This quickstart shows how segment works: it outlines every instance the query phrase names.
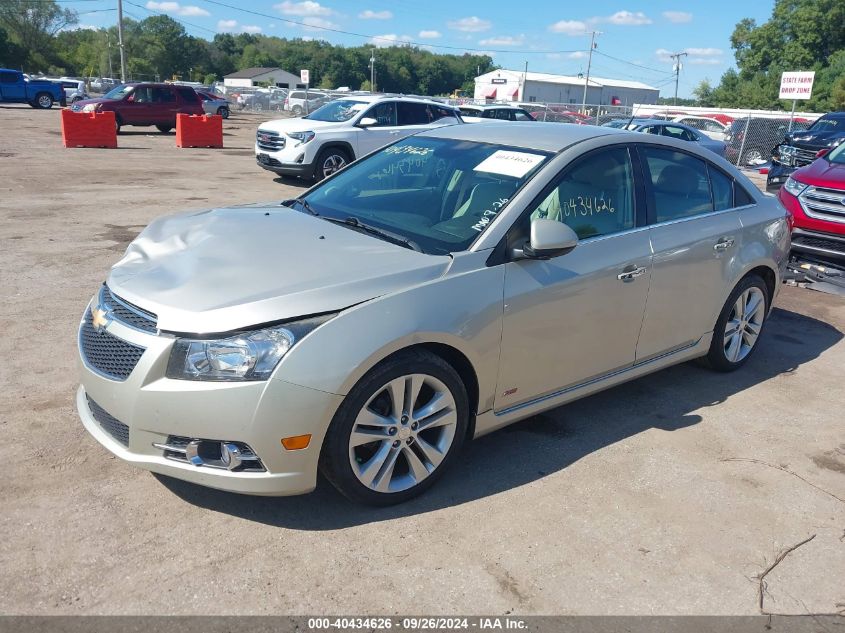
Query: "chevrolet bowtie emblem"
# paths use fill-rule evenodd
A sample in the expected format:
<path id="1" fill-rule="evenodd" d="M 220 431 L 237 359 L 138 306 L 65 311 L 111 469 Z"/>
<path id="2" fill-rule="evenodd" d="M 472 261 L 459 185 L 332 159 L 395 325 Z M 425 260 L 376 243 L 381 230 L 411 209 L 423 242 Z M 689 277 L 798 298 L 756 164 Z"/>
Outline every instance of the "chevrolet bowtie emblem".
<path id="1" fill-rule="evenodd" d="M 111 320 L 109 313 L 98 306 L 98 307 L 91 309 L 92 325 L 94 329 L 98 332 L 102 331 L 110 322 Z"/>

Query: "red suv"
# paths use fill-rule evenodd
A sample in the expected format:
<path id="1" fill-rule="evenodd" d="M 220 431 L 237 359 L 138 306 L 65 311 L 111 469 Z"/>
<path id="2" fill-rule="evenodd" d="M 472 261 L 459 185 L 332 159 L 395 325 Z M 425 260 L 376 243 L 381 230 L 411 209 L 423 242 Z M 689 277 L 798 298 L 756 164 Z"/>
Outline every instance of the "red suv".
<path id="1" fill-rule="evenodd" d="M 792 235 L 792 252 L 795 257 L 835 264 L 838 268 L 845 265 L 845 142 L 838 147 L 808 165 L 793 172 L 779 191 L 778 198 L 794 218 L 794 227 Z"/>
<path id="2" fill-rule="evenodd" d="M 114 111 L 118 134 L 122 126 L 155 126 L 164 134 L 176 127 L 176 117 L 178 113 L 197 115 L 204 114 L 201 98 L 192 87 L 159 83 L 139 83 L 135 84 L 124 84 L 116 87 L 100 98 L 78 101 L 71 106 L 72 111 L 91 112 Z"/>

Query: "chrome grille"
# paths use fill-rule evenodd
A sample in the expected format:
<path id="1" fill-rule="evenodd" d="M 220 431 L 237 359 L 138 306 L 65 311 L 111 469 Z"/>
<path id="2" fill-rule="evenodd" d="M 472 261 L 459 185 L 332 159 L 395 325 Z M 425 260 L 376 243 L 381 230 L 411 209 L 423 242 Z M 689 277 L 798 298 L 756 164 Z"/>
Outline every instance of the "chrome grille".
<path id="1" fill-rule="evenodd" d="M 105 432 L 122 445 L 128 448 L 129 440 L 129 427 L 118 420 L 113 416 L 107 412 L 95 402 L 86 396 L 89 408 L 94 418 Z"/>
<path id="2" fill-rule="evenodd" d="M 268 151 L 278 151 L 284 149 L 286 144 L 285 137 L 279 133 L 259 129 L 256 133 L 256 141 L 259 148 Z"/>
<path id="3" fill-rule="evenodd" d="M 807 165 L 815 161 L 817 157 L 817 151 L 798 148 L 795 148 L 794 158 L 793 158 L 795 166 L 802 166 Z"/>
<path id="4" fill-rule="evenodd" d="M 112 335 L 104 330 L 98 331 L 92 326 L 90 310 L 86 310 L 79 332 L 79 346 L 83 361 L 92 370 L 109 379 L 120 381 L 126 380 L 137 364 L 146 349 L 139 347 Z"/>
<path id="5" fill-rule="evenodd" d="M 103 309 L 110 313 L 111 318 L 135 329 L 153 334 L 157 333 L 157 315 L 136 306 L 113 294 L 105 283 L 100 290 L 99 301 Z"/>
<path id="6" fill-rule="evenodd" d="M 845 190 L 816 187 L 811 186 L 798 197 L 805 213 L 812 218 L 840 223 L 845 223 Z"/>

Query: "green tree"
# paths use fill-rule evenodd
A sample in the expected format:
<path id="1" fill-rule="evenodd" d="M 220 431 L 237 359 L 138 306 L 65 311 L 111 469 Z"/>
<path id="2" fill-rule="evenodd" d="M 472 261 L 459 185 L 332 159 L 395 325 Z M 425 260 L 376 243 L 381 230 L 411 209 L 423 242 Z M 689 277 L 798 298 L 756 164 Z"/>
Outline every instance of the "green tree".
<path id="1" fill-rule="evenodd" d="M 31 70 L 49 65 L 54 57 L 54 36 L 61 30 L 78 22 L 77 13 L 71 9 L 64 9 L 52 0 L 0 0 L 0 23 L 13 43 L 23 52 L 23 63 Z"/>

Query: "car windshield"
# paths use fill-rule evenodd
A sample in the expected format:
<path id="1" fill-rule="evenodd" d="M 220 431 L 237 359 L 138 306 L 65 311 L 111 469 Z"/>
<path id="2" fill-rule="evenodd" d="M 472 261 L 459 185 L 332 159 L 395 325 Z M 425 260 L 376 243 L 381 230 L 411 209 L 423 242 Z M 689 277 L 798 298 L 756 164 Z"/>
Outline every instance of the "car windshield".
<path id="1" fill-rule="evenodd" d="M 845 129 L 845 119 L 841 119 L 830 117 L 831 118 L 822 117 L 813 124 L 810 129 L 813 131 L 837 131 Z"/>
<path id="2" fill-rule="evenodd" d="M 845 143 L 843 143 L 830 152 L 826 157 L 828 161 L 832 163 L 839 164 L 845 164 Z"/>
<path id="3" fill-rule="evenodd" d="M 135 85 L 123 84 L 114 88 L 103 96 L 103 98 L 115 100 L 119 100 L 124 98 L 127 95 L 134 91 Z"/>
<path id="4" fill-rule="evenodd" d="M 350 119 L 363 109 L 367 104 L 361 101 L 347 100 L 338 100 L 327 103 L 303 118 L 313 120 L 331 122 L 342 122 Z"/>
<path id="5" fill-rule="evenodd" d="M 465 251 L 501 211 L 519 188 L 532 177 L 551 155 L 547 152 L 486 143 L 416 136 L 405 139 L 351 165 L 303 197 L 311 210 L 322 216 L 366 224 L 399 236 L 418 245 L 427 254 Z"/>
<path id="6" fill-rule="evenodd" d="M 462 116 L 476 117 L 480 117 L 482 115 L 482 111 L 480 109 L 468 108 L 463 107 L 459 109 Z"/>

